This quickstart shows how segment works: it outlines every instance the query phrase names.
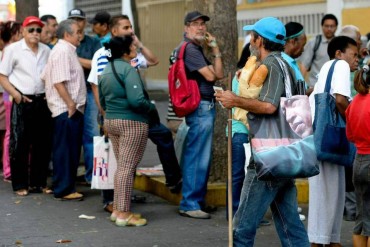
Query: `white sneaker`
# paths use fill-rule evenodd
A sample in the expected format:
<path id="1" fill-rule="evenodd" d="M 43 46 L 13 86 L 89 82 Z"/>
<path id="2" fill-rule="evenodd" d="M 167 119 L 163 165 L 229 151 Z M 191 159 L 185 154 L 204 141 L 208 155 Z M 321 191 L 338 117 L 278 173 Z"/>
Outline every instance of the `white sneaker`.
<path id="1" fill-rule="evenodd" d="M 297 208 L 298 213 L 301 213 L 302 212 L 302 208 L 300 207 Z"/>
<path id="2" fill-rule="evenodd" d="M 306 217 L 304 216 L 306 215 L 300 214 L 299 215 L 301 221 L 305 221 Z"/>

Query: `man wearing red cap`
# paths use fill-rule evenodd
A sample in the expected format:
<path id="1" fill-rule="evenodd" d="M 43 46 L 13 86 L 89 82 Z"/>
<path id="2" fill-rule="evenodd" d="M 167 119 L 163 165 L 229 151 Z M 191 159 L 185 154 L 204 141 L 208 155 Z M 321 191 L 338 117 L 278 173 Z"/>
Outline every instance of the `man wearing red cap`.
<path id="1" fill-rule="evenodd" d="M 46 188 L 48 164 L 50 159 L 51 149 L 51 113 L 48 108 L 45 97 L 45 87 L 40 76 L 49 56 L 50 48 L 40 42 L 40 38 L 43 24 L 39 18 L 34 16 L 28 16 L 23 23 L 23 39 L 10 45 L 5 48 L 2 61 L 0 65 L 0 82 L 4 89 L 10 94 L 13 99 L 12 108 L 10 145 L 10 162 L 12 174 L 12 186 L 17 195 L 21 196 L 25 196 L 30 192 L 40 193 Z"/>

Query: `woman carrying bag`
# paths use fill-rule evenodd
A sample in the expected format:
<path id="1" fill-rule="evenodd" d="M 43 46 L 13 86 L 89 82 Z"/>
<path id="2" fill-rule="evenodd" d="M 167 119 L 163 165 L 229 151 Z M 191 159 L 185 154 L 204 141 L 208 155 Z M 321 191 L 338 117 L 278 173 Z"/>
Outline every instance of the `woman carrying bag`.
<path id="1" fill-rule="evenodd" d="M 99 80 L 99 95 L 100 103 L 105 113 L 105 127 L 112 142 L 114 153 L 117 160 L 117 169 L 114 179 L 114 194 L 113 211 L 110 218 L 117 226 L 141 226 L 146 225 L 147 221 L 138 214 L 134 214 L 130 209 L 130 203 L 134 177 L 136 168 L 143 156 L 147 141 L 148 136 L 149 116 L 156 111 L 154 106 L 150 101 L 138 71 L 130 65 L 130 61 L 137 56 L 136 47 L 131 36 L 125 36 L 123 37 L 113 37 L 109 43 L 105 45 L 107 52 L 109 63 L 104 70 Z"/>

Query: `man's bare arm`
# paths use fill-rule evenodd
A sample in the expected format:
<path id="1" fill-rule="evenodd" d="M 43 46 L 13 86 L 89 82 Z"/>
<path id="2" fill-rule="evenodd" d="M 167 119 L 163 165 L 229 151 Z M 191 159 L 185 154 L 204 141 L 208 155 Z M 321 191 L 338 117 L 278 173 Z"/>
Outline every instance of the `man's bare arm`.
<path id="1" fill-rule="evenodd" d="M 349 104 L 348 98 L 344 96 L 339 94 L 335 94 L 336 103 L 336 107 L 343 118 L 345 121 L 345 111 L 347 108 Z"/>
<path id="2" fill-rule="evenodd" d="M 151 50 L 142 44 L 142 43 L 135 34 L 134 36 L 133 34 L 134 43 L 140 50 L 140 51 L 143 55 L 147 61 L 147 66 L 154 66 L 158 64 L 159 62 L 158 58 L 157 58 Z"/>
<path id="3" fill-rule="evenodd" d="M 223 106 L 230 109 L 234 107 L 238 107 L 246 110 L 253 113 L 260 114 L 273 114 L 277 109 L 277 107 L 272 104 L 268 102 L 264 102 L 257 99 L 250 99 L 238 96 L 231 92 L 232 91 L 226 90 L 228 91 L 219 91 L 215 94 L 216 98 L 217 101 L 221 102 Z"/>

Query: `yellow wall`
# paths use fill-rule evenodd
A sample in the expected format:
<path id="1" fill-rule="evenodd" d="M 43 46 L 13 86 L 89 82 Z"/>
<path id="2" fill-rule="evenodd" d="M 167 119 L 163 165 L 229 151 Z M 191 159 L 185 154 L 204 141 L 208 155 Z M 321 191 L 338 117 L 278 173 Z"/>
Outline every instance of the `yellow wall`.
<path id="1" fill-rule="evenodd" d="M 315 3 L 326 2 L 326 0 L 272 0 L 268 1 L 268 0 L 263 1 L 254 3 L 248 3 L 248 0 L 244 0 L 244 3 L 240 4 L 237 6 L 237 10 L 251 9 L 268 8 L 281 6 L 292 5 L 297 5 L 304 4 Z"/>
<path id="2" fill-rule="evenodd" d="M 166 81 L 169 67 L 169 57 L 171 53 L 183 39 L 184 25 L 183 21 L 185 14 L 189 11 L 193 10 L 193 5 L 191 0 L 136 0 L 139 19 L 140 31 L 140 38 L 144 45 L 154 52 L 160 61 L 158 65 L 153 68 L 144 71 L 147 79 L 163 81 Z"/>
<path id="3" fill-rule="evenodd" d="M 363 35 L 367 34 L 370 30 L 369 20 L 368 20 L 370 12 L 370 8 L 358 8 L 354 9 L 344 9 L 342 12 L 342 25 L 349 25 L 349 24 L 357 26 L 360 30 L 361 34 Z"/>

